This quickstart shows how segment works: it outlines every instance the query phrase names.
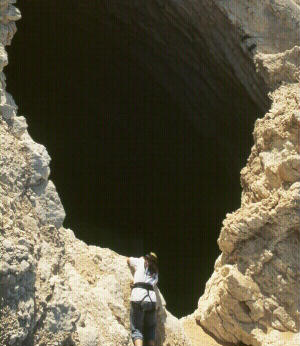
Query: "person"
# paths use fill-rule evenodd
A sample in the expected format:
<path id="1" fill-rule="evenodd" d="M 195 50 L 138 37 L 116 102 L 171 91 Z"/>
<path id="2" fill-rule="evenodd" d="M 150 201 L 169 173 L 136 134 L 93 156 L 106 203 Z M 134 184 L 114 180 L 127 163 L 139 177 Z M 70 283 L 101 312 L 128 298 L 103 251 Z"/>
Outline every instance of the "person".
<path id="1" fill-rule="evenodd" d="M 131 336 L 135 346 L 143 346 L 143 342 L 149 346 L 155 346 L 156 318 L 156 296 L 154 288 L 158 281 L 158 259 L 156 254 L 152 252 L 140 258 L 131 257 L 127 258 L 127 264 L 135 270 L 132 290 L 130 300 L 130 318 Z"/>

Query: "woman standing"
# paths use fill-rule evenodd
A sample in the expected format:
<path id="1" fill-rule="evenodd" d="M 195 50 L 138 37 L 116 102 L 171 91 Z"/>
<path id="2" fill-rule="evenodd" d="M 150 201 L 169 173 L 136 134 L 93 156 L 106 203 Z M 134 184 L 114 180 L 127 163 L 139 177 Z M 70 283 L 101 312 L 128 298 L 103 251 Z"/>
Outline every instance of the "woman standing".
<path id="1" fill-rule="evenodd" d="M 134 282 L 130 300 L 131 302 L 130 316 L 131 334 L 135 346 L 143 346 L 143 341 L 145 341 L 145 345 L 151 346 L 155 346 L 156 316 L 156 296 L 154 288 L 158 281 L 158 260 L 156 254 L 152 252 L 140 258 L 135 258 L 133 257 L 127 258 L 127 263 L 135 270 L 134 277 Z"/>

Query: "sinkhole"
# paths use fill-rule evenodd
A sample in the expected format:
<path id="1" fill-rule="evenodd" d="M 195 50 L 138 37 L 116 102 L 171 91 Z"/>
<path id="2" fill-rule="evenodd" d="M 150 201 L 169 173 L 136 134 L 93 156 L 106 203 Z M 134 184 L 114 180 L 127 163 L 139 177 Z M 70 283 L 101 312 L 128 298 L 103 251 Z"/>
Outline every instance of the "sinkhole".
<path id="1" fill-rule="evenodd" d="M 10 63 L 6 69 L 7 89 L 14 97 L 19 107 L 19 114 L 24 114 L 29 124 L 29 131 L 34 140 L 45 145 L 52 159 L 51 174 L 67 214 L 64 225 L 72 229 L 78 237 L 87 243 L 110 248 L 125 256 L 139 256 L 154 250 L 160 258 L 160 288 L 167 302 L 167 309 L 179 317 L 193 312 L 208 280 L 219 252 L 217 240 L 225 214 L 239 208 L 241 191 L 239 174 L 251 150 L 254 121 L 268 109 L 267 95 L 263 83 L 255 74 L 255 69 L 251 61 L 252 50 L 239 48 L 240 33 L 214 8 L 214 27 L 208 23 L 210 16 L 190 13 L 191 20 L 180 21 L 180 12 L 170 20 L 165 14 L 167 10 L 160 1 L 132 2 L 133 7 L 117 6 L 119 1 L 102 2 L 98 1 L 84 2 L 67 0 L 58 2 L 30 0 L 18 3 L 23 16 L 12 46 L 8 47 Z M 246 82 L 242 85 L 241 76 L 233 67 L 240 64 Z M 236 54 L 236 61 L 231 62 L 229 54 Z M 206 6 L 204 1 L 198 6 Z"/>

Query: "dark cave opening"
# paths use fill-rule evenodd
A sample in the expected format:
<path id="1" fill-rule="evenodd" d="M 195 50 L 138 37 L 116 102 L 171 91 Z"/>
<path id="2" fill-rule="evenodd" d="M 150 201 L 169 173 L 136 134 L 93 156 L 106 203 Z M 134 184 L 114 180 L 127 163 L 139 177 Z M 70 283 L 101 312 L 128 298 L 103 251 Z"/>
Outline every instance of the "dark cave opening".
<path id="1" fill-rule="evenodd" d="M 160 288 L 167 302 L 167 309 L 177 316 L 187 315 L 195 309 L 206 282 L 213 271 L 213 266 L 219 251 L 216 243 L 225 214 L 239 208 L 241 191 L 239 179 L 240 169 L 244 166 L 252 144 L 252 133 L 254 122 L 261 111 L 244 91 L 228 86 L 227 91 L 233 99 L 240 99 L 241 115 L 246 120 L 240 123 L 230 120 L 236 109 L 220 105 L 219 110 L 227 121 L 216 130 L 219 139 L 205 135 L 205 128 L 201 133 L 189 118 L 188 112 L 134 57 L 134 48 L 126 39 L 126 31 L 99 23 L 92 25 L 90 18 L 82 17 L 82 26 L 78 24 L 67 2 L 53 4 L 39 1 L 26 1 L 18 4 L 23 16 L 12 46 L 8 48 L 10 63 L 6 69 L 7 89 L 14 97 L 19 107 L 19 115 L 25 114 L 29 125 L 29 132 L 34 140 L 45 145 L 52 159 L 51 174 L 67 214 L 64 226 L 72 229 L 77 237 L 88 243 L 112 249 L 123 255 L 140 256 L 149 251 L 156 251 L 160 260 Z M 216 114 L 208 107 L 200 110 L 199 117 L 203 114 L 215 124 Z"/>

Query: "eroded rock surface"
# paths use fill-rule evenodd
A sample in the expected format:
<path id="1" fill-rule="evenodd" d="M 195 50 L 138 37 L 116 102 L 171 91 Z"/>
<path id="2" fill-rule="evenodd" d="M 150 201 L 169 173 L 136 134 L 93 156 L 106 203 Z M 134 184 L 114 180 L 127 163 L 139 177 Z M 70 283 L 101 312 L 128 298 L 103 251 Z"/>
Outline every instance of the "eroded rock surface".
<path id="1" fill-rule="evenodd" d="M 292 2 L 277 2 L 262 2 L 258 5 L 266 11 L 252 13 L 256 20 L 251 17 L 244 25 L 254 32 L 264 34 L 255 57 L 258 72 L 263 76 L 271 91 L 272 108 L 263 118 L 256 121 L 254 132 L 254 143 L 247 165 L 241 172 L 242 195 L 241 208 L 225 218 L 218 242 L 222 253 L 215 263 L 215 271 L 206 285 L 205 293 L 199 300 L 198 307 L 193 316 L 197 321 L 220 339 L 236 343 L 240 340 L 247 344 L 256 345 L 299 345 L 299 322 L 300 258 L 299 254 L 300 204 L 300 166 L 299 143 L 300 130 L 299 103 L 299 47 L 290 44 L 298 33 L 296 20 L 299 16 L 299 6 Z M 278 39 L 275 38 L 277 24 L 270 22 L 269 18 L 271 6 L 279 18 L 289 18 L 285 32 L 278 32 Z M 240 3 L 236 9 L 238 15 L 234 17 L 234 21 L 245 20 L 244 4 Z M 257 22 L 259 13 L 262 25 Z M 232 14 L 233 9 L 226 9 Z"/>
<path id="2" fill-rule="evenodd" d="M 5 46 L 9 44 L 16 30 L 15 21 L 21 18 L 19 11 L 13 6 L 14 0 L 0 0 L 1 15 L 0 76 L 1 83 L 0 94 L 1 125 L 0 130 L 1 170 L 0 174 L 1 212 L 0 257 L 0 309 L 0 345 L 70 345 L 91 346 L 130 345 L 129 318 L 129 310 L 130 284 L 132 276 L 124 258 L 111 250 L 87 245 L 75 238 L 73 232 L 62 227 L 65 213 L 54 185 L 49 179 L 50 170 L 49 166 L 50 158 L 45 147 L 34 142 L 28 134 L 26 120 L 24 116 L 17 116 L 17 108 L 10 94 L 6 92 L 5 77 L 2 70 L 8 62 Z M 160 301 L 158 314 L 158 345 L 190 345 L 178 320 L 166 310 L 163 298 L 157 290 Z"/>
<path id="3" fill-rule="evenodd" d="M 273 105 L 269 113 L 264 118 L 257 121 L 254 132 L 255 143 L 246 167 L 241 171 L 241 180 L 243 188 L 242 207 L 234 213 L 227 215 L 218 241 L 222 254 L 216 262 L 214 274 L 207 283 L 205 294 L 200 298 L 196 318 L 207 328 L 222 339 L 234 342 L 241 340 L 247 344 L 261 345 L 265 336 L 271 330 L 299 332 L 299 294 L 300 284 L 299 249 L 300 205 L 299 158 L 299 88 L 297 84 L 282 86 L 272 94 Z"/>
<path id="4" fill-rule="evenodd" d="M 223 37 L 222 53 L 215 58 L 223 68 L 231 66 L 241 82 L 256 101 L 264 108 L 266 102 L 259 92 L 265 88 L 258 83 L 263 79 L 271 92 L 272 106 L 264 118 L 257 120 L 254 131 L 254 144 L 247 165 L 240 174 L 243 189 L 241 208 L 226 217 L 218 242 L 222 253 L 215 263 L 215 270 L 193 315 L 179 321 L 165 309 L 165 303 L 159 292 L 160 301 L 158 313 L 158 345 L 195 345 L 199 342 L 197 324 L 201 324 L 221 342 L 243 342 L 250 345 L 299 345 L 299 235 L 300 219 L 299 98 L 299 47 L 295 46 L 298 38 L 299 20 L 299 1 L 255 1 L 246 2 L 221 1 L 200 3 L 187 1 L 181 6 L 179 2 L 152 2 L 159 6 L 153 13 L 163 7 L 166 12 L 162 22 L 172 19 L 193 14 L 190 22 L 185 20 L 181 40 L 190 42 L 182 52 L 192 52 L 183 56 L 194 56 L 195 52 L 189 49 L 198 42 L 196 37 L 192 37 L 188 26 L 197 27 L 197 19 L 202 20 L 211 28 L 217 6 L 217 18 L 225 18 L 224 28 L 230 28 L 228 37 Z M 129 322 L 129 286 L 131 274 L 122 257 L 111 250 L 85 244 L 76 238 L 72 231 L 62 228 L 65 213 L 54 185 L 49 179 L 50 158 L 45 148 L 32 140 L 28 133 L 25 116 L 17 116 L 17 107 L 11 95 L 6 92 L 5 76 L 2 71 L 8 62 L 5 46 L 9 44 L 16 31 L 15 21 L 20 19 L 20 12 L 13 6 L 14 0 L 0 0 L 0 104 L 1 118 L 0 137 L 1 169 L 0 173 L 1 213 L 0 256 L 0 336 L 0 345 L 72 345 L 91 346 L 130 345 Z M 236 64 L 232 60 L 235 55 L 246 62 L 252 49 L 256 49 L 253 56 L 258 74 L 249 77 L 243 63 Z M 201 47 L 213 52 L 216 42 L 215 31 Z M 119 7 L 112 8 L 119 3 L 112 1 L 110 11 L 121 14 Z M 237 43 L 231 30 L 236 28 L 241 42 Z M 207 6 L 206 18 L 200 10 L 203 4 Z M 172 69 L 176 59 L 170 57 Z M 187 336 L 183 328 L 188 328 Z"/>

